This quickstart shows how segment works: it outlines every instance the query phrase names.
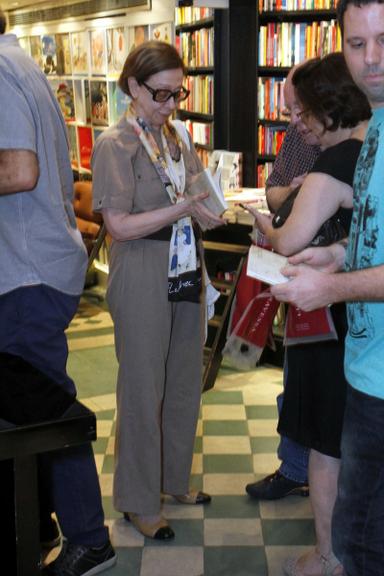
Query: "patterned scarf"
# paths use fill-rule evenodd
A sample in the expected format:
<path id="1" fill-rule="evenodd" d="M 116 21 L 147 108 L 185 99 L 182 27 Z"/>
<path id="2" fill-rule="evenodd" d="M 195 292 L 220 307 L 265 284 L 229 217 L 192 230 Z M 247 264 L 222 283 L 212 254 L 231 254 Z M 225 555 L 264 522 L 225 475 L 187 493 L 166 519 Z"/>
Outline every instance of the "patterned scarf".
<path id="1" fill-rule="evenodd" d="M 164 153 L 162 153 L 148 125 L 143 118 L 137 116 L 131 103 L 126 113 L 127 122 L 131 125 L 143 145 L 167 192 L 172 204 L 184 201 L 185 179 L 185 167 L 183 157 L 181 153 L 181 142 L 180 137 L 173 125 L 168 121 L 161 127 L 161 137 Z M 184 300 L 199 301 L 201 282 L 201 273 L 196 274 L 200 266 L 191 217 L 188 216 L 180 219 L 172 225 L 172 234 L 170 242 L 168 273 L 169 288 L 168 295 L 168 300 Z M 183 280 L 182 275 L 186 275 Z"/>

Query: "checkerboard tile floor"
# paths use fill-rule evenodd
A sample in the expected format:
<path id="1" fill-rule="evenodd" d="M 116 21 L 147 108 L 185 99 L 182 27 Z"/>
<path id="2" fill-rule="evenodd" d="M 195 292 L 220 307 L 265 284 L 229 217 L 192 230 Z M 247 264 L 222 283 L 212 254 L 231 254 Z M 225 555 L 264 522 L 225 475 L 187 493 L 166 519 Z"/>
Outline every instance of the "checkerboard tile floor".
<path id="1" fill-rule="evenodd" d="M 179 504 L 169 497 L 164 497 L 163 511 L 177 534 L 174 541 L 164 544 L 143 537 L 112 508 L 113 453 L 115 422 L 115 404 L 114 385 L 116 380 L 117 368 L 113 347 L 113 331 L 108 313 L 98 306 L 85 306 L 79 313 L 68 331 L 70 349 L 69 370 L 78 387 L 80 399 L 96 412 L 98 420 L 98 439 L 94 445 L 97 465 L 100 476 L 105 512 L 113 543 L 118 552 L 118 565 L 107 573 L 114 576 L 281 576 L 281 562 L 288 556 L 297 555 L 311 547 L 315 540 L 312 516 L 309 499 L 296 496 L 273 502 L 255 502 L 248 498 L 244 490 L 246 483 L 261 478 L 277 468 L 276 397 L 282 386 L 282 372 L 273 367 L 259 367 L 251 372 L 237 372 L 223 367 L 214 389 L 204 394 L 197 431 L 192 471 L 191 486 L 209 492 L 213 498 L 211 504 L 204 507 L 192 507 Z"/>

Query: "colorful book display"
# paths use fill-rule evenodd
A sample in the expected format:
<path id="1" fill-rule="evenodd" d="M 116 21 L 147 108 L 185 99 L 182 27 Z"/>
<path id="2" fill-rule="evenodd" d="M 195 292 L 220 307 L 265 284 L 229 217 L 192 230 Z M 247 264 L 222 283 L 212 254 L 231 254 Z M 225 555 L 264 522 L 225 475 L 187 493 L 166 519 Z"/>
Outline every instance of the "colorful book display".
<path id="1" fill-rule="evenodd" d="M 341 34 L 339 29 L 335 20 L 330 21 L 312 22 L 271 22 L 266 25 L 260 26 L 259 37 L 259 57 L 258 66 L 283 67 L 290 67 L 309 58 L 325 55 L 332 52 L 341 50 Z"/>
<path id="2" fill-rule="evenodd" d="M 185 80 L 185 85 L 190 91 L 190 95 L 188 99 L 181 103 L 180 109 L 203 114 L 213 114 L 214 108 L 214 82 L 213 75 L 200 75 L 196 76 L 187 76 Z"/>
<path id="3" fill-rule="evenodd" d="M 181 7 L 175 10 L 175 24 L 176 26 L 194 23 L 205 19 L 212 18 L 214 12 L 212 8 L 183 7 Z"/>
<path id="4" fill-rule="evenodd" d="M 311 10 L 328 10 L 335 9 L 336 5 L 336 0 L 259 0 L 259 12 L 270 11 L 277 11 L 284 10 L 288 11 Z"/>
<path id="5" fill-rule="evenodd" d="M 214 65 L 214 32 L 213 28 L 202 28 L 202 29 L 190 32 L 182 32 L 178 35 L 176 45 L 183 59 L 185 66 L 190 67 L 209 67 Z"/>
<path id="6" fill-rule="evenodd" d="M 259 125 L 258 130 L 258 155 L 276 155 L 279 151 L 285 136 L 286 130 L 286 126 L 267 126 Z"/>

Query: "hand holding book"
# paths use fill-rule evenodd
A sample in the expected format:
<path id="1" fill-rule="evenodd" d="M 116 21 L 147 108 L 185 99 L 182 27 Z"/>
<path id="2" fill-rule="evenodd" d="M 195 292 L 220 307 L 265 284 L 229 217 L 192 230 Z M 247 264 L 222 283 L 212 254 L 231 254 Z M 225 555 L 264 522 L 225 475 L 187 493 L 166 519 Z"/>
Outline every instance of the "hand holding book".
<path id="1" fill-rule="evenodd" d="M 186 191 L 187 196 L 197 199 L 199 196 L 199 202 L 196 202 L 196 209 L 198 213 L 194 216 L 197 220 L 203 230 L 222 225 L 226 222 L 220 217 L 227 208 L 227 204 L 222 193 L 219 181 L 220 173 L 217 171 L 213 177 L 209 169 L 205 170 L 193 176 Z"/>

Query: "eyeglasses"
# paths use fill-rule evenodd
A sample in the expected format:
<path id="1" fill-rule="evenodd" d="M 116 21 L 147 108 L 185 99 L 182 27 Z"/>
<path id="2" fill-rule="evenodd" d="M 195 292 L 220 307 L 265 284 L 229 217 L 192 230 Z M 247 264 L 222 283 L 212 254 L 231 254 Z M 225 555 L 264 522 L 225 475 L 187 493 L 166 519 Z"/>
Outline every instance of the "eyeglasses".
<path id="1" fill-rule="evenodd" d="M 309 116 L 311 112 L 307 109 L 300 111 L 296 111 L 295 114 L 301 121 L 305 121 L 305 118 Z"/>
<path id="2" fill-rule="evenodd" d="M 177 103 L 186 100 L 190 94 L 190 90 L 183 87 L 183 86 L 177 90 L 173 91 L 165 89 L 154 89 L 148 85 L 144 82 L 140 82 L 151 94 L 154 101 L 158 103 L 164 103 L 168 101 L 172 96 L 176 104 Z"/>

